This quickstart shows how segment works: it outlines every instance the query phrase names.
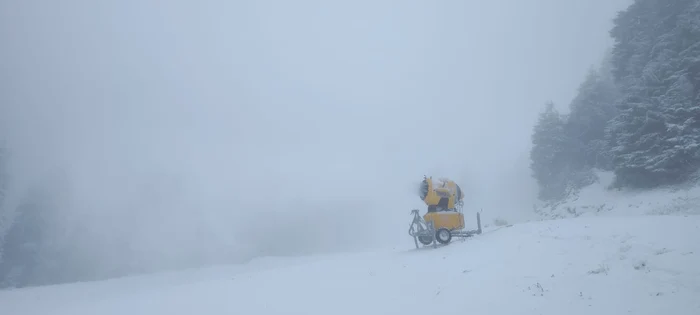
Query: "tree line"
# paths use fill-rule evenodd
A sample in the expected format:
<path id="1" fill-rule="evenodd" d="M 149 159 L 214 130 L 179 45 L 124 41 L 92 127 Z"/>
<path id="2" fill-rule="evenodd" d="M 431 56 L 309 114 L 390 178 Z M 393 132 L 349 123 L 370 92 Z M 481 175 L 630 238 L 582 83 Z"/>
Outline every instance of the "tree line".
<path id="1" fill-rule="evenodd" d="M 562 115 L 550 101 L 539 116 L 532 133 L 531 168 L 539 187 L 539 199 L 544 200 L 558 200 L 595 181 L 595 169 L 615 172 L 614 188 L 650 189 L 696 182 L 700 176 L 700 0 L 636 0 L 627 8 L 616 15 L 610 34 L 615 43 L 600 66 L 590 70 L 580 86 L 575 97 L 569 105 L 569 113 Z"/>

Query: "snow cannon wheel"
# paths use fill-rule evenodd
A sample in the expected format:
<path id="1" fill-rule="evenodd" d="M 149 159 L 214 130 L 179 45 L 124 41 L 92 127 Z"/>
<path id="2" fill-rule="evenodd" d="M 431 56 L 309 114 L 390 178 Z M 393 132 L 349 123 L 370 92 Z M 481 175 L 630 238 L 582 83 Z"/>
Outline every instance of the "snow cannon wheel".
<path id="1" fill-rule="evenodd" d="M 445 228 L 440 228 L 440 229 L 436 231 L 435 237 L 437 241 L 441 244 L 447 244 L 451 241 L 452 237 L 451 231 Z"/>
<path id="2" fill-rule="evenodd" d="M 428 236 L 419 236 L 418 238 L 419 242 L 423 244 L 424 245 L 430 245 L 434 242 L 433 241 L 432 237 Z"/>

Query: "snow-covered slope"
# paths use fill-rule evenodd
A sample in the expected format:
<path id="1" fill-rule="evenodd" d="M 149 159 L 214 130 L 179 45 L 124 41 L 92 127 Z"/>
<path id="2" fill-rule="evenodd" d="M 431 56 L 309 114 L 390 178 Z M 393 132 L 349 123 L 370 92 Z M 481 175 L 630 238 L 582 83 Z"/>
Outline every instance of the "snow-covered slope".
<path id="1" fill-rule="evenodd" d="M 91 283 L 75 284 L 0 292 L 0 309 L 2 314 L 68 314 L 72 315 L 113 314 L 354 314 L 575 314 L 700 314 L 700 220 L 700 216 L 633 216 L 629 217 L 590 217 L 525 223 L 490 229 L 478 237 L 444 247 L 415 250 L 411 239 L 407 235 L 405 247 L 383 251 L 289 259 L 267 259 L 240 266 L 228 266 Z"/>
<path id="2" fill-rule="evenodd" d="M 609 216 L 649 214 L 700 214 L 700 185 L 696 185 L 679 188 L 658 189 L 650 190 L 620 190 L 608 189 L 615 176 L 609 172 L 597 172 L 598 182 L 588 186 L 563 201 L 536 206 L 535 211 L 546 218 L 555 218 L 589 216 Z"/>

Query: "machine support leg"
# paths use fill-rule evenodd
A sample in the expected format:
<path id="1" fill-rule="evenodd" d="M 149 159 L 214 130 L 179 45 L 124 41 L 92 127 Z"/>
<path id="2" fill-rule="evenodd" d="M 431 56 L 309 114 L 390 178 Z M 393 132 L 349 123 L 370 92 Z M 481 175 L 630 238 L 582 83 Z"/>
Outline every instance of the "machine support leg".
<path id="1" fill-rule="evenodd" d="M 481 234 L 482 232 L 481 222 L 480 217 L 480 212 L 477 212 L 477 225 L 478 227 L 477 234 Z"/>

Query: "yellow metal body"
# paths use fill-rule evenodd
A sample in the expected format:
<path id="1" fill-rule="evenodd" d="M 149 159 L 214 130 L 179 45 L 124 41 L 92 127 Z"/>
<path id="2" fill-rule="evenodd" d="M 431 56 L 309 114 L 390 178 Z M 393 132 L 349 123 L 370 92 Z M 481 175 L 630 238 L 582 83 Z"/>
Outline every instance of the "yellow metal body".
<path id="1" fill-rule="evenodd" d="M 433 208 L 438 208 L 448 210 L 455 209 L 456 204 L 462 201 L 464 197 L 460 187 L 453 181 L 448 179 L 441 179 L 435 180 L 431 178 L 425 178 L 421 184 L 421 199 L 429 206 L 429 211 Z"/>
<path id="2" fill-rule="evenodd" d="M 439 212 L 430 212 L 426 213 L 423 217 L 426 222 L 433 222 L 433 227 L 437 230 L 441 228 L 445 228 L 449 230 L 460 230 L 465 228 L 465 223 L 463 213 L 455 211 L 443 211 Z"/>
<path id="3" fill-rule="evenodd" d="M 464 196 L 459 186 L 454 181 L 447 179 L 439 179 L 435 180 L 431 177 L 423 180 L 420 191 L 421 197 L 428 207 L 428 212 L 424 216 L 425 222 L 432 222 L 435 229 L 445 228 L 449 230 L 459 230 L 465 228 L 464 218 L 461 207 Z"/>

